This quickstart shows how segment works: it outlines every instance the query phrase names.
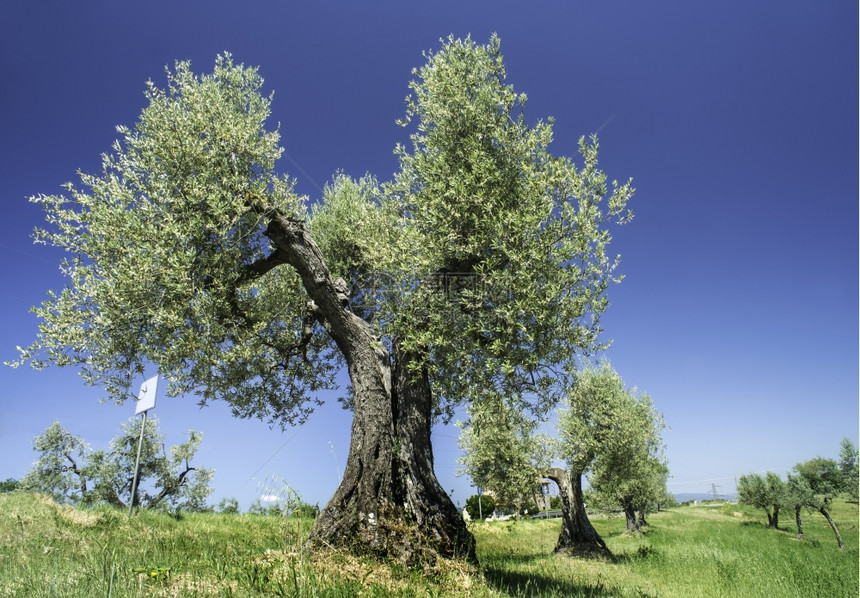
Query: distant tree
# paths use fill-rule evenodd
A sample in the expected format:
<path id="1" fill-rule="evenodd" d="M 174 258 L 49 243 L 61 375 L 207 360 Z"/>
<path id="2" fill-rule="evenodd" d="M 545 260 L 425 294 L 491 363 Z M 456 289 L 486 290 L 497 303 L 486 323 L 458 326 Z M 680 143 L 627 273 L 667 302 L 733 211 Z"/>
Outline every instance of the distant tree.
<path id="1" fill-rule="evenodd" d="M 593 489 L 600 489 L 599 495 L 621 504 L 628 513 L 656 500 L 657 493 L 655 479 L 666 472 L 660 437 L 662 418 L 654 409 L 650 398 L 625 387 L 621 378 L 606 361 L 598 366 L 586 368 L 577 374 L 576 382 L 565 403 L 559 411 L 557 449 L 567 468 L 545 468 L 541 473 L 557 483 L 562 505 L 562 527 L 555 551 L 567 553 L 609 553 L 604 542 L 589 521 L 583 502 L 583 475 L 590 470 Z"/>
<path id="2" fill-rule="evenodd" d="M 787 495 L 787 489 L 785 483 L 778 475 L 772 472 L 767 472 L 765 477 L 755 473 L 751 474 L 741 475 L 738 481 L 737 491 L 739 502 L 764 510 L 767 516 L 768 527 L 778 529 L 780 509 L 787 505 L 790 501 Z"/>
<path id="3" fill-rule="evenodd" d="M 0 481 L 0 493 L 5 492 L 9 492 L 13 491 L 17 489 L 19 485 L 19 481 L 14 479 L 10 477 L 4 481 Z"/>
<path id="4" fill-rule="evenodd" d="M 251 504 L 248 510 L 248 513 L 258 515 L 267 515 L 271 514 L 269 506 L 264 506 L 261 500 L 258 498 Z"/>
<path id="5" fill-rule="evenodd" d="M 56 502 L 68 502 L 77 503 L 88 499 L 90 490 L 88 479 L 90 475 L 88 464 L 89 452 L 88 447 L 82 438 L 74 436 L 56 420 L 42 435 L 33 438 L 33 449 L 39 455 L 31 470 L 21 481 L 21 488 L 28 491 L 39 492 L 50 495 Z"/>
<path id="6" fill-rule="evenodd" d="M 459 442 L 463 452 L 459 462 L 463 465 L 461 472 L 469 475 L 475 485 L 492 491 L 497 504 L 511 505 L 518 516 L 533 502 L 539 469 L 543 465 L 549 465 L 548 453 L 541 450 L 541 438 L 534 433 L 538 424 L 521 409 L 505 400 L 501 395 L 492 395 L 480 401 L 473 402 L 468 408 L 468 420 L 457 423 L 462 429 Z"/>
<path id="7" fill-rule="evenodd" d="M 201 511 L 206 509 L 206 499 L 211 492 L 210 481 L 214 471 L 190 465 L 202 439 L 202 434 L 191 430 L 187 442 L 171 447 L 168 455 L 164 446 L 164 437 L 158 430 L 157 417 L 148 417 L 145 425 L 135 497 L 131 497 L 134 467 L 140 435 L 138 419 L 132 418 L 123 424 L 119 435 L 112 439 L 108 450 L 90 451 L 82 439 L 72 435 L 56 422 L 34 440 L 34 450 L 40 454 L 32 469 L 22 481 L 22 488 L 47 493 L 59 502 L 91 504 L 103 502 L 126 509 L 130 498 L 136 506 L 149 509 L 168 506 L 177 511 Z"/>
<path id="8" fill-rule="evenodd" d="M 663 489 L 656 502 L 656 508 L 658 512 L 664 509 L 668 509 L 680 506 L 676 498 L 664 485 Z"/>
<path id="9" fill-rule="evenodd" d="M 615 412 L 612 423 L 612 434 L 608 436 L 604 448 L 597 454 L 588 477 L 589 483 L 598 502 L 607 506 L 619 505 L 625 514 L 627 533 L 640 531 L 645 522 L 645 513 L 656 509 L 657 503 L 666 493 L 666 484 L 668 473 L 662 442 L 663 418 L 656 410 L 651 399 L 647 394 L 628 391 L 624 397 L 624 402 Z"/>
<path id="10" fill-rule="evenodd" d="M 837 462 L 831 459 L 816 457 L 805 462 L 795 465 L 794 470 L 805 482 L 811 492 L 811 497 L 806 506 L 816 510 L 825 517 L 835 535 L 839 548 L 843 549 L 844 545 L 840 534 L 829 513 L 831 501 L 841 489 L 843 480 L 842 473 Z"/>
<path id="11" fill-rule="evenodd" d="M 298 505 L 294 508 L 293 513 L 294 514 L 304 518 L 315 519 L 319 516 L 320 508 L 318 504 L 310 504 L 303 501 L 300 501 Z"/>
<path id="12" fill-rule="evenodd" d="M 839 465 L 842 475 L 842 489 L 849 497 L 857 500 L 860 495 L 860 476 L 858 476 L 858 449 L 849 438 L 845 437 L 840 443 L 839 460 Z"/>
<path id="13" fill-rule="evenodd" d="M 216 507 L 216 511 L 221 513 L 228 514 L 235 514 L 239 513 L 239 502 L 236 498 L 232 497 L 225 497 L 220 500 Z"/>
<path id="14" fill-rule="evenodd" d="M 793 505 L 795 512 L 795 519 L 797 530 L 797 539 L 804 539 L 802 519 L 801 513 L 804 508 L 815 508 L 817 505 L 817 500 L 814 493 L 805 478 L 800 475 L 789 473 L 787 483 L 787 497 L 788 503 Z"/>
<path id="15" fill-rule="evenodd" d="M 250 506 L 248 512 L 254 514 L 268 516 L 281 516 L 289 513 L 281 501 L 274 501 L 268 504 L 258 497 Z"/>
<path id="16" fill-rule="evenodd" d="M 479 520 L 482 514 L 484 518 L 491 516 L 495 510 L 496 506 L 496 502 L 494 498 L 486 494 L 479 495 L 475 494 L 468 498 L 466 502 L 465 509 L 473 520 Z"/>

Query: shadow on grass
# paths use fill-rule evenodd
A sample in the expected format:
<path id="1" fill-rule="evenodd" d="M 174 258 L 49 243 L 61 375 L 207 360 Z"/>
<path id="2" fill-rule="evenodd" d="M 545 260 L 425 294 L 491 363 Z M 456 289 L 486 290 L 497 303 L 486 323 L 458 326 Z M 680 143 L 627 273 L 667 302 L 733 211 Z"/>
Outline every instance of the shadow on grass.
<path id="1" fill-rule="evenodd" d="M 640 562 L 658 557 L 659 555 L 657 549 L 650 545 L 642 545 L 637 550 L 614 555 L 613 558 L 613 562 L 621 564 L 622 563 Z"/>
<path id="2" fill-rule="evenodd" d="M 618 596 L 617 588 L 607 587 L 600 578 L 596 577 L 590 582 L 578 583 L 548 574 L 513 571 L 503 563 L 483 565 L 482 570 L 486 581 L 489 586 L 507 595 L 518 598 L 604 598 Z M 585 555 L 575 557 L 555 556 L 562 559 L 573 558 L 600 561 L 611 564 L 654 557 L 656 553 L 649 545 L 629 554 L 607 556 Z M 512 556 L 508 558 L 520 564 L 525 564 L 538 559 L 545 559 L 547 555 L 521 555 L 516 557 Z M 656 598 L 649 594 L 640 592 L 639 598 Z"/>
<path id="3" fill-rule="evenodd" d="M 578 584 L 544 575 L 531 573 L 522 573 L 494 567 L 486 567 L 483 572 L 489 586 L 507 595 L 519 598 L 554 597 L 568 597 L 599 598 L 617 596 L 617 592 L 605 587 L 600 580 L 595 580 L 594 584 Z"/>

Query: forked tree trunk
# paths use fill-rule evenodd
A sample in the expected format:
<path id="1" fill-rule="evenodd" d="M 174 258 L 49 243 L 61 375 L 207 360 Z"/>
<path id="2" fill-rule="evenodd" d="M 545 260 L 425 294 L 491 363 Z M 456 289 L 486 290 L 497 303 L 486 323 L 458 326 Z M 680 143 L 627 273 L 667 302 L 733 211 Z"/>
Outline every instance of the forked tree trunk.
<path id="1" fill-rule="evenodd" d="M 426 563 L 440 556 L 475 561 L 474 541 L 458 512 L 439 484 L 434 473 L 430 433 L 432 398 L 426 374 L 409 372 L 404 363 L 393 367 L 390 353 L 369 323 L 347 309 L 348 298 L 344 296 L 343 286 L 333 280 L 304 222 L 273 213 L 266 233 L 277 249 L 261 268 L 287 262 L 295 268 L 312 302 L 310 309 L 325 327 L 345 358 L 353 390 L 353 417 L 351 443 L 342 481 L 329 502 L 317 518 L 310 534 L 310 541 L 319 545 L 346 547 L 354 552 L 396 558 L 406 564 Z M 399 361 L 409 360 L 409 356 L 397 356 Z"/>
<path id="2" fill-rule="evenodd" d="M 768 522 L 767 527 L 770 528 L 778 529 L 778 510 L 772 512 L 768 509 L 764 509 L 766 513 Z"/>
<path id="3" fill-rule="evenodd" d="M 579 555 L 610 556 L 611 554 L 605 544 L 588 519 L 583 502 L 582 489 L 582 472 L 571 472 L 558 468 L 546 468 L 541 473 L 546 477 L 552 480 L 558 485 L 562 508 L 562 525 L 559 537 L 554 552 L 571 555 Z"/>
<path id="4" fill-rule="evenodd" d="M 840 550 L 844 550 L 844 545 L 841 537 L 836 526 L 828 512 L 824 506 L 819 507 L 820 512 L 827 520 L 836 537 L 837 543 Z"/>

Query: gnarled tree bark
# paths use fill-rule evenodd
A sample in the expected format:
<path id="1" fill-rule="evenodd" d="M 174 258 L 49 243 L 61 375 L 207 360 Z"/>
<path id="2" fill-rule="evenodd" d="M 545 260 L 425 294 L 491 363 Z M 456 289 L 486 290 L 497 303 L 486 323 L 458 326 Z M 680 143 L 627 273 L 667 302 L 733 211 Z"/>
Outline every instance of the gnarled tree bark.
<path id="1" fill-rule="evenodd" d="M 402 497 L 407 513 L 417 526 L 416 549 L 424 550 L 425 546 L 442 555 L 459 557 L 476 563 L 475 542 L 458 510 L 439 483 L 435 474 L 431 440 L 431 426 L 433 402 L 431 389 L 426 370 L 411 371 L 409 364 L 418 362 L 418 356 L 406 353 L 401 350 L 399 342 L 395 338 L 394 347 L 394 382 L 393 395 L 395 430 L 399 446 L 399 472 L 402 478 Z"/>
<path id="2" fill-rule="evenodd" d="M 641 531 L 641 528 L 637 519 L 636 512 L 631 501 L 622 498 L 621 505 L 625 515 L 626 523 L 625 534 L 635 533 Z"/>
<path id="3" fill-rule="evenodd" d="M 559 468 L 547 468 L 541 470 L 542 475 L 552 480 L 558 485 L 562 506 L 562 527 L 554 552 L 562 554 L 575 555 L 612 556 L 602 539 L 588 519 L 583 502 L 582 487 L 582 472 L 572 472 Z"/>
<path id="4" fill-rule="evenodd" d="M 341 286 L 332 277 L 304 222 L 278 214 L 269 214 L 270 220 L 266 233 L 277 249 L 268 264 L 287 263 L 296 269 L 311 300 L 314 312 L 344 356 L 353 389 L 353 417 L 350 449 L 341 483 L 313 526 L 309 539 L 315 544 L 346 547 L 354 551 L 395 558 L 407 564 L 432 561 L 438 556 L 475 561 L 474 542 L 456 508 L 439 484 L 434 473 L 430 430 L 432 395 L 426 372 L 411 372 L 407 366 L 410 356 L 397 354 L 394 361 L 383 341 L 370 324 L 349 310 Z"/>

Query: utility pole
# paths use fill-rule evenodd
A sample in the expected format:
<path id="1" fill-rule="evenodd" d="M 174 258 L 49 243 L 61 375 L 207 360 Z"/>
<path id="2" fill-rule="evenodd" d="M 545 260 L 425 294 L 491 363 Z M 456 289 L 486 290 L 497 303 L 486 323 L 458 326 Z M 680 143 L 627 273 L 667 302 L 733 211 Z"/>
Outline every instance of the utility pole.
<path id="1" fill-rule="evenodd" d="M 710 491 L 713 497 L 713 500 L 718 500 L 719 496 L 717 492 L 717 488 L 721 486 L 712 483 L 712 487 L 711 491 Z"/>

